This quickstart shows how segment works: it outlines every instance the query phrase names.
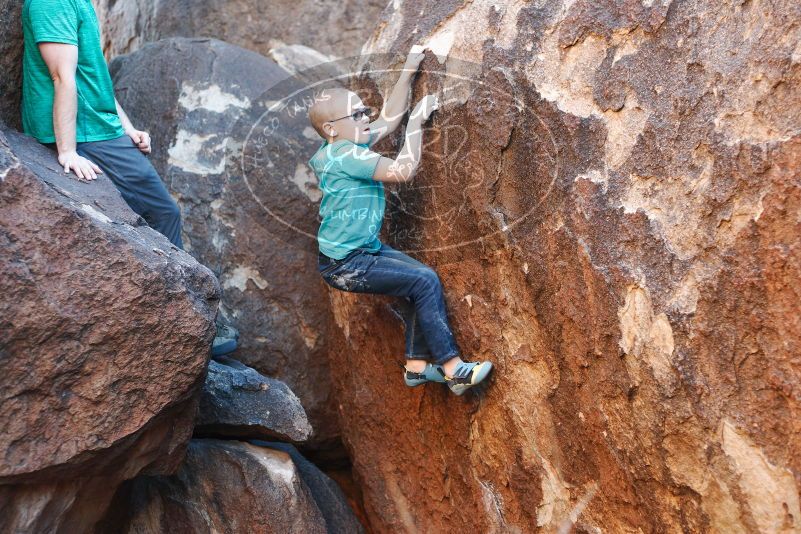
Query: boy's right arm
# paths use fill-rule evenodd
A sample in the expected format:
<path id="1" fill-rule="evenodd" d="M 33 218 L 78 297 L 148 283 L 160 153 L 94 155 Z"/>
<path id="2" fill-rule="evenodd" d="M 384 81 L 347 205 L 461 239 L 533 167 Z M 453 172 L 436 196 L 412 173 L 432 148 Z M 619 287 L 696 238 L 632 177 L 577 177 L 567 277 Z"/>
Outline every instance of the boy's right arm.
<path id="1" fill-rule="evenodd" d="M 436 108 L 438 104 L 435 96 L 429 94 L 419 102 L 412 113 L 407 124 L 405 142 L 396 159 L 382 157 L 377 164 L 373 176 L 374 180 L 384 182 L 408 182 L 413 178 L 421 160 L 422 140 L 422 126 Z"/>

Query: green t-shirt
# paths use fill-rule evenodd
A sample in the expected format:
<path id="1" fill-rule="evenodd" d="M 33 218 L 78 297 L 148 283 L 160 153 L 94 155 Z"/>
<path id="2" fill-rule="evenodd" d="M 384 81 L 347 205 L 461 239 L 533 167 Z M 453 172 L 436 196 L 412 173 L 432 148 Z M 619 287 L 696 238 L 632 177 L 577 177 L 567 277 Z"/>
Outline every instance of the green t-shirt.
<path id="1" fill-rule="evenodd" d="M 116 109 L 113 88 L 108 68 L 102 53 L 98 21 L 90 0 L 25 0 L 22 12 L 24 42 L 23 69 L 22 118 L 24 132 L 43 143 L 54 142 L 53 115 L 54 86 L 50 74 L 38 48 L 37 43 L 48 42 L 72 44 L 78 46 L 78 59 L 75 78 L 77 94 L 76 142 L 100 141 L 120 137 L 124 133 Z"/>
<path id="2" fill-rule="evenodd" d="M 382 183 L 373 179 L 373 174 L 381 155 L 369 149 L 369 143 L 359 145 L 345 139 L 331 143 L 324 142 L 308 162 L 318 178 L 323 195 L 319 211 L 321 223 L 318 233 L 319 250 L 325 255 L 335 259 L 342 259 L 351 251 L 360 247 L 375 252 L 382 247 L 378 237 L 381 227 L 385 208 L 384 187 Z"/>

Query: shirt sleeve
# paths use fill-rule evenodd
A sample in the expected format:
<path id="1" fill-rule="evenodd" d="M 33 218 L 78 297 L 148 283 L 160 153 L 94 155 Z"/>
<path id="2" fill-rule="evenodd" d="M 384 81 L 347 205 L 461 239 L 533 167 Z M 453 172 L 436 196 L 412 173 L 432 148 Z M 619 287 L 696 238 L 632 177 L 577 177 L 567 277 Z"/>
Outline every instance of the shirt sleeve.
<path id="1" fill-rule="evenodd" d="M 336 159 L 340 164 L 343 172 L 352 178 L 363 180 L 373 180 L 373 176 L 377 165 L 382 156 L 363 145 L 358 145 L 351 143 L 346 143 L 336 152 Z"/>
<path id="2" fill-rule="evenodd" d="M 77 9 L 73 1 L 66 0 L 30 0 L 28 13 L 35 43 L 50 42 L 78 45 L 78 31 L 79 19 Z"/>

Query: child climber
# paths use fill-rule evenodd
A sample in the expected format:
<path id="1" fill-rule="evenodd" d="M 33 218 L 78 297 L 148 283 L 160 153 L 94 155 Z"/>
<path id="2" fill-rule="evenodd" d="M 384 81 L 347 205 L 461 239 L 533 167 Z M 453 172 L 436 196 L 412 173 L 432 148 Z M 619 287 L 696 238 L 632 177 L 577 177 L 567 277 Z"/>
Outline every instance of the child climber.
<path id="1" fill-rule="evenodd" d="M 369 123 L 371 112 L 354 92 L 339 88 L 322 90 L 308 112 L 312 125 L 324 141 L 309 162 L 318 178 L 323 195 L 320 208 L 321 224 L 318 234 L 319 253 L 318 268 L 326 283 L 340 290 L 358 293 L 381 294 L 404 297 L 414 306 L 406 319 L 406 363 L 404 377 L 407 386 L 416 386 L 430 381 L 446 383 L 457 396 L 483 381 L 492 369 L 491 362 L 464 362 L 449 325 L 440 279 L 431 268 L 382 242 L 378 238 L 384 214 L 385 203 L 383 182 L 407 182 L 411 180 L 421 160 L 422 126 L 438 106 L 438 99 L 432 95 L 425 96 L 416 106 L 408 119 L 404 144 L 395 160 L 371 151 L 369 147 L 396 129 L 408 108 L 411 81 L 425 55 L 414 51 L 409 54 L 399 79 L 386 102 L 379 118 Z"/>

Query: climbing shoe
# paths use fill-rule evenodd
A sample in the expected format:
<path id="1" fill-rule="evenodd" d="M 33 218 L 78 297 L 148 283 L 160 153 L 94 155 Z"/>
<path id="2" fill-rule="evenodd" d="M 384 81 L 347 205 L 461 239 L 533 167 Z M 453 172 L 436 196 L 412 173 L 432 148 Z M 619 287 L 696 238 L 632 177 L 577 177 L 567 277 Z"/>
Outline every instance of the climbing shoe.
<path id="1" fill-rule="evenodd" d="M 449 389 L 455 394 L 460 396 L 472 387 L 477 385 L 483 381 L 488 375 L 492 369 L 492 362 L 462 362 L 457 367 L 452 377 L 445 376 L 445 381 Z"/>
<path id="2" fill-rule="evenodd" d="M 405 369 L 405 366 L 401 365 L 404 370 L 404 381 L 407 386 L 414 387 L 429 382 L 434 382 L 445 383 L 445 375 L 441 365 L 427 363 L 424 371 L 420 373 L 409 371 Z"/>
<path id="3" fill-rule="evenodd" d="M 238 342 L 239 336 L 239 332 L 234 328 L 230 326 L 225 324 L 220 320 L 219 315 L 215 322 L 216 326 L 216 337 L 220 338 L 224 338 L 233 339 Z"/>
<path id="4" fill-rule="evenodd" d="M 234 351 L 237 347 L 237 343 L 236 339 L 223 337 L 214 337 L 211 352 L 211 356 L 220 356 L 228 354 Z"/>

